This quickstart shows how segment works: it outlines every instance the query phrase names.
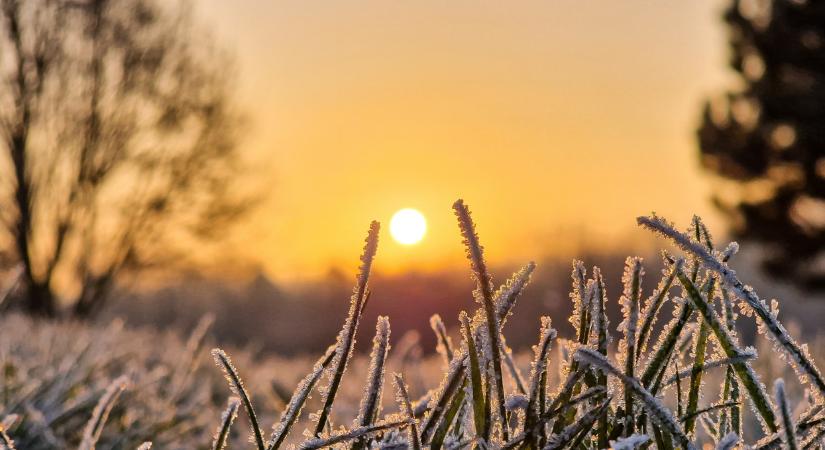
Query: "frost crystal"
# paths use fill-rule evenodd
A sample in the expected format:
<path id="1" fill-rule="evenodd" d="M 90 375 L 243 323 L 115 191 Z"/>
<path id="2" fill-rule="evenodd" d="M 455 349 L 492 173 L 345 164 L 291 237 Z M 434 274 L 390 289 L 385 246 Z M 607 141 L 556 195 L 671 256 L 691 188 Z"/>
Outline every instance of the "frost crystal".
<path id="1" fill-rule="evenodd" d="M 603 280 L 600 271 L 598 267 L 594 267 L 593 272 L 592 288 L 593 296 L 592 307 L 592 312 L 594 323 L 594 330 L 597 346 L 599 350 L 602 354 L 607 354 L 607 349 L 611 341 L 611 337 L 608 331 L 609 323 L 606 310 L 606 303 L 607 299 Z"/>
<path id="2" fill-rule="evenodd" d="M 586 274 L 586 270 L 583 262 L 579 260 L 574 260 L 571 278 L 572 278 L 573 290 L 569 295 L 573 304 L 573 310 L 568 320 L 575 327 L 577 337 L 589 334 L 589 330 L 585 329 L 589 324 L 587 321 L 587 315 L 590 309 L 587 285 L 585 280 Z"/>
<path id="3" fill-rule="evenodd" d="M 503 327 L 512 310 L 515 305 L 517 299 L 528 283 L 533 272 L 536 266 L 535 262 L 530 262 L 516 273 L 503 285 L 499 289 L 494 295 L 497 315 L 500 323 L 499 327 Z"/>
<path id="4" fill-rule="evenodd" d="M 716 450 L 732 450 L 738 444 L 739 440 L 739 436 L 734 432 L 730 432 L 721 439 L 719 441 L 716 446 Z"/>
<path id="5" fill-rule="evenodd" d="M 634 434 L 625 438 L 621 438 L 615 441 L 610 441 L 610 445 L 612 450 L 633 450 L 650 440 L 649 436 L 642 434 Z"/>
<path id="6" fill-rule="evenodd" d="M 511 411 L 522 410 L 526 410 L 528 407 L 528 399 L 526 395 L 520 394 L 511 394 L 507 396 L 505 402 L 505 406 L 507 410 Z"/>

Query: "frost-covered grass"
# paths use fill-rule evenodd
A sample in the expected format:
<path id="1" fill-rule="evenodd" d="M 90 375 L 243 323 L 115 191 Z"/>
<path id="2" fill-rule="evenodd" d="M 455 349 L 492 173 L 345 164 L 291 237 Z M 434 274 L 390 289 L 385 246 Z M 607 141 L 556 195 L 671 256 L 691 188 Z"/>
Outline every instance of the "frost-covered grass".
<path id="1" fill-rule="evenodd" d="M 644 292 L 644 260 L 629 257 L 620 286 L 610 286 L 596 266 L 589 271 L 581 260 L 572 263 L 573 335 L 562 338 L 552 325 L 562 318 L 536 317 L 536 344 L 530 354 L 513 355 L 501 330 L 536 267 L 531 262 L 496 289 L 469 209 L 459 200 L 454 206 L 476 287 L 473 302 L 453 321 L 434 316 L 431 322 L 440 356 L 420 360 L 403 337 L 391 348 L 391 318 L 379 316 L 369 355 L 355 355 L 357 334 L 373 327 L 360 323 L 370 298 L 369 278 L 378 246 L 379 224 L 371 224 L 348 311 L 336 341 L 316 360 L 259 360 L 244 350 L 211 350 L 216 368 L 204 363 L 208 319 L 195 329 L 187 342 L 146 331 L 34 322 L 18 315 L 0 319 L 0 362 L 3 366 L 0 400 L 0 448 L 176 448 L 252 448 L 264 450 L 283 448 L 423 448 L 576 449 L 693 448 L 822 448 L 825 431 L 825 382 L 807 346 L 798 342 L 778 319 L 778 302 L 769 305 L 730 268 L 737 246 L 715 247 L 707 228 L 695 217 L 685 233 L 656 216 L 639 218 L 639 224 L 671 239 L 684 254 L 662 253 L 665 268 L 654 292 Z M 736 332 L 741 320 L 755 320 L 761 332 L 756 348 L 743 346 Z M 607 321 L 607 303 L 619 301 L 624 318 L 616 327 Z M 608 292 L 623 293 L 614 301 Z"/>

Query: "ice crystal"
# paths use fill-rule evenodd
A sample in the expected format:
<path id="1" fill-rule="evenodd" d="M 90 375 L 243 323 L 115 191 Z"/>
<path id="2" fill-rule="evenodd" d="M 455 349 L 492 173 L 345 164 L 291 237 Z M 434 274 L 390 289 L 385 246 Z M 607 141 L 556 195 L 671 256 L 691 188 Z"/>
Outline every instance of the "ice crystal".
<path id="1" fill-rule="evenodd" d="M 634 450 L 644 444 L 650 440 L 649 436 L 642 434 L 633 434 L 627 437 L 621 438 L 614 441 L 610 441 L 610 446 L 612 450 Z"/>

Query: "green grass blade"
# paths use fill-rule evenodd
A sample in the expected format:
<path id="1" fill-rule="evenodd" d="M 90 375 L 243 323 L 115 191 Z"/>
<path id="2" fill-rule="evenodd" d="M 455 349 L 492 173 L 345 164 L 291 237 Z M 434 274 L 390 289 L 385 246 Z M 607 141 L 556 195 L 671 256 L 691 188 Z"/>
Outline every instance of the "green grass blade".
<path id="1" fill-rule="evenodd" d="M 708 372 L 712 369 L 720 367 L 727 367 L 733 363 L 749 361 L 756 359 L 757 355 L 752 349 L 746 349 L 748 348 L 742 350 L 743 354 L 732 358 L 718 358 L 704 363 L 699 369 L 703 372 Z M 665 381 L 664 386 L 668 386 L 678 381 L 689 377 L 695 369 L 693 368 L 678 371 L 678 372 Z M 728 396 L 722 398 L 727 400 Z"/>
<path id="2" fill-rule="evenodd" d="M 702 384 L 703 368 L 706 358 L 706 354 L 710 332 L 710 328 L 706 320 L 701 320 L 694 350 L 694 359 L 690 379 L 686 415 L 690 418 L 685 423 L 685 430 L 690 435 L 694 432 L 696 414 L 698 407 L 699 395 Z M 713 299 L 714 284 L 711 279 L 706 294 L 706 299 Z"/>
<path id="3" fill-rule="evenodd" d="M 707 268 L 717 274 L 728 289 L 744 300 L 760 319 L 767 335 L 771 336 L 777 346 L 790 356 L 790 362 L 800 376 L 801 380 L 814 386 L 818 391 L 820 395 L 825 395 L 825 379 L 810 357 L 806 347 L 801 346 L 790 336 L 785 328 L 778 320 L 775 313 L 769 309 L 763 300 L 759 298 L 754 289 L 743 284 L 725 262 L 721 261 L 703 246 L 676 230 L 667 222 L 657 217 L 639 217 L 637 220 L 640 225 L 659 233 L 673 240 L 680 248 L 700 259 Z"/>
<path id="4" fill-rule="evenodd" d="M 620 380 L 626 388 L 632 390 L 639 399 L 641 405 L 645 408 L 652 419 L 678 441 L 685 450 L 696 450 L 670 410 L 663 405 L 660 400 L 655 397 L 639 383 L 637 379 L 628 377 L 610 363 L 605 356 L 599 352 L 586 348 L 579 348 L 574 356 L 582 363 L 590 365 L 605 374 L 609 374 Z"/>
<path id="5" fill-rule="evenodd" d="M 430 450 L 439 450 L 442 446 L 449 430 L 465 400 L 466 394 L 466 390 L 465 390 L 467 381 L 466 377 L 461 387 L 454 395 L 446 412 L 443 416 L 430 442 Z"/>
<path id="6" fill-rule="evenodd" d="M 464 365 L 465 355 L 461 354 L 457 354 L 451 362 L 450 366 L 435 395 L 430 399 L 429 410 L 424 420 L 421 430 L 421 439 L 423 444 L 429 444 L 432 436 L 446 411 L 452 398 L 464 383 L 466 376 Z"/>
<path id="7" fill-rule="evenodd" d="M 480 244 L 470 212 L 466 205 L 459 199 L 454 203 L 453 208 L 455 212 L 467 251 L 467 256 L 471 263 L 472 270 L 477 283 L 478 300 L 482 303 L 487 324 L 487 336 L 490 341 L 484 345 L 489 346 L 489 352 L 491 356 L 492 376 L 495 389 L 497 412 L 502 437 L 506 442 L 509 433 L 505 405 L 502 371 L 500 329 L 496 306 L 494 302 L 492 290 L 492 282 L 483 255 L 483 248 Z"/>
<path id="8" fill-rule="evenodd" d="M 641 380 L 643 386 L 649 388 L 654 380 L 660 372 L 664 370 L 666 364 L 677 342 L 682 331 L 687 324 L 694 310 L 693 306 L 689 301 L 684 301 L 680 303 L 678 316 L 672 319 L 663 338 L 659 340 L 656 351 L 648 363 L 645 370 L 642 375 Z"/>
<path id="9" fill-rule="evenodd" d="M 483 435 L 488 426 L 485 421 L 484 401 L 484 389 L 482 385 L 481 369 L 470 323 L 466 312 L 462 311 L 459 316 L 462 327 L 462 331 L 469 355 L 467 367 L 469 371 L 470 384 L 472 393 L 472 403 L 474 423 L 477 435 Z"/>
<path id="10" fill-rule="evenodd" d="M 719 410 L 725 410 L 734 407 L 738 406 L 739 404 L 735 402 L 728 402 L 726 403 L 716 404 L 704 408 L 698 409 L 679 418 L 681 422 L 686 422 L 692 419 L 696 419 L 702 415 Z"/>
<path id="11" fill-rule="evenodd" d="M 687 276 L 683 273 L 681 269 L 677 267 L 677 276 L 688 295 L 692 303 L 701 314 L 712 330 L 717 340 L 727 357 L 732 358 L 740 356 L 744 353 L 739 347 L 730 333 L 721 323 L 716 313 L 710 306 Z M 763 425 L 771 432 L 777 432 L 776 418 L 764 388 L 748 362 L 738 362 L 732 364 L 736 373 L 749 395 L 754 406 L 762 420 Z"/>
<path id="12" fill-rule="evenodd" d="M 606 308 L 607 296 L 605 290 L 604 282 L 599 268 L 594 266 L 593 273 L 594 279 L 593 314 L 597 340 L 596 342 L 597 350 L 600 354 L 606 357 L 608 352 L 608 347 L 610 343 L 610 336 L 608 330 L 609 325 Z M 602 415 L 599 419 L 598 428 L 598 444 L 600 448 L 605 448 L 609 445 L 608 426 L 608 410 L 604 409 Z M 607 389 L 607 375 L 603 372 L 597 372 L 597 385 L 601 386 Z"/>
<path id="13" fill-rule="evenodd" d="M 548 442 L 543 450 L 555 450 L 563 448 L 569 443 L 581 432 L 588 429 L 601 417 L 605 415 L 612 397 L 608 397 L 598 405 L 592 408 L 583 415 L 574 423 L 566 427 L 562 432 L 549 437 Z"/>
<path id="14" fill-rule="evenodd" d="M 525 413 L 524 430 L 528 435 L 526 440 L 527 444 L 527 448 L 538 448 L 538 441 L 534 431 L 541 413 L 539 409 L 539 399 L 545 395 L 541 388 L 541 379 L 546 373 L 551 345 L 557 334 L 556 330 L 551 327 L 551 318 L 542 316 L 541 321 L 542 324 L 538 344 L 535 348 L 535 352 L 530 379 L 529 395 L 527 408 Z"/>
<path id="15" fill-rule="evenodd" d="M 517 272 L 512 275 L 510 279 L 498 289 L 494 295 L 497 314 L 501 328 L 503 327 L 514 306 L 519 296 L 530 281 L 531 276 L 536 267 L 535 262 L 530 262 Z"/>
<path id="16" fill-rule="evenodd" d="M 638 361 L 641 356 L 647 349 L 651 331 L 655 323 L 658 312 L 668 296 L 669 290 L 672 285 L 675 278 L 675 272 L 672 267 L 662 279 L 653 295 L 649 297 L 644 308 L 642 324 L 639 329 L 638 338 L 636 346 L 636 360 Z"/>

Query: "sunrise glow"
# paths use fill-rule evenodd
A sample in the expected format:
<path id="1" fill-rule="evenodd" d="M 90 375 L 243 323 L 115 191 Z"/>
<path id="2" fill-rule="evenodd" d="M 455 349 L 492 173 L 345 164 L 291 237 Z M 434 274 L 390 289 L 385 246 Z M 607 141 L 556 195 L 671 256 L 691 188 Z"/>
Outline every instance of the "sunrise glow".
<path id="1" fill-rule="evenodd" d="M 410 208 L 406 208 L 398 211 L 394 214 L 390 222 L 390 232 L 394 240 L 403 245 L 411 245 L 419 243 L 425 235 L 427 226 L 425 217 L 417 210 Z"/>

